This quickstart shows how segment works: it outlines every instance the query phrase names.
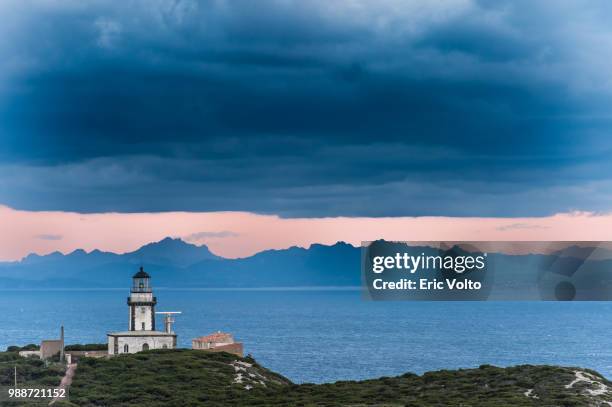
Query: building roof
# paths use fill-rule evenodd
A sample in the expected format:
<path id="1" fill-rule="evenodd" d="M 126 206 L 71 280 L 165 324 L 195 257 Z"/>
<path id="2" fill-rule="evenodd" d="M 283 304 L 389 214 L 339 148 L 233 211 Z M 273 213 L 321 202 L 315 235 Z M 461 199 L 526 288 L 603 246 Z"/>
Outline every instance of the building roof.
<path id="1" fill-rule="evenodd" d="M 134 274 L 133 278 L 150 278 L 150 276 L 144 270 L 142 266 L 141 266 L 139 270 L 136 274 Z"/>
<path id="2" fill-rule="evenodd" d="M 223 333 L 219 331 L 219 332 L 193 339 L 193 341 L 206 342 L 220 342 L 233 341 L 233 338 L 231 334 L 227 333 Z"/>
<path id="3" fill-rule="evenodd" d="M 176 333 L 169 333 L 161 331 L 145 331 L 139 330 L 141 331 L 130 331 L 112 332 L 107 334 L 107 336 L 121 336 L 144 337 L 151 337 L 156 336 L 154 337 L 165 336 L 176 336 Z"/>

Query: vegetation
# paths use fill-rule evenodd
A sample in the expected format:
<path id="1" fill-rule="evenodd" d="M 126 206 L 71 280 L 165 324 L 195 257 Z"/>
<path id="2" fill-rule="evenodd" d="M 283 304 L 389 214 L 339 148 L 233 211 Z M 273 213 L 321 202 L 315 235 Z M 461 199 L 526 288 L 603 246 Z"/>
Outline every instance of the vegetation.
<path id="1" fill-rule="evenodd" d="M 342 381 L 326 384 L 294 384 L 282 376 L 266 369 L 250 357 L 242 358 L 226 353 L 212 353 L 188 350 L 154 350 L 135 354 L 117 356 L 109 359 L 81 358 L 69 393 L 70 400 L 54 404 L 62 407 L 89 406 L 153 407 L 170 406 L 385 406 L 427 407 L 450 406 L 490 407 L 501 406 L 600 406 L 612 401 L 612 384 L 596 372 L 578 368 L 526 365 L 504 368 L 485 365 L 477 369 L 444 370 L 417 375 L 410 373 L 395 377 L 386 377 L 362 381 Z M 57 385 L 64 370 L 57 363 L 48 365 L 37 359 L 21 358 L 14 352 L 0 353 L 0 384 L 11 385 L 14 364 L 19 366 L 19 381 L 33 385 Z"/>
<path id="2" fill-rule="evenodd" d="M 328 384 L 293 384 L 287 379 L 260 366 L 252 358 L 241 358 L 225 353 L 211 353 L 187 350 L 156 350 L 132 355 L 125 355 L 109 359 L 81 359 L 70 394 L 71 402 L 78 406 L 199 406 L 413 406 L 586 406 L 599 405 L 604 401 L 612 401 L 612 393 L 592 395 L 588 392 L 611 384 L 596 372 L 581 369 L 527 365 L 505 368 L 482 366 L 478 369 L 448 370 L 427 373 L 421 376 L 409 373 L 400 376 L 361 381 L 344 381 Z M 564 387 L 576 379 L 576 369 L 597 380 L 598 385 L 580 382 L 569 388 Z"/>
<path id="3" fill-rule="evenodd" d="M 265 398 L 267 392 L 279 392 L 290 384 L 287 379 L 260 366 L 251 358 L 242 358 L 226 353 L 212 353 L 188 350 L 153 350 L 131 355 L 122 355 L 108 359 L 84 358 L 80 360 L 75 378 L 70 391 L 70 402 L 80 406 L 171 406 L 204 405 L 208 406 L 231 405 L 242 405 Z M 237 373 L 241 373 L 242 383 L 236 383 Z M 251 386 L 252 390 L 246 390 L 245 386 Z"/>
<path id="4" fill-rule="evenodd" d="M 18 351 L 8 351 L 6 352 L 0 352 L 0 387 L 13 387 L 15 378 L 15 367 L 17 374 L 17 381 L 18 387 L 25 388 L 42 388 L 57 387 L 65 373 L 65 368 L 63 364 L 42 361 L 37 357 L 30 357 L 26 358 L 19 356 Z M 11 406 L 32 405 L 32 402 L 25 403 L 21 402 L 0 401 L 0 405 L 5 406 Z M 30 350 L 29 345 L 23 348 L 15 347 L 9 347 L 9 349 L 17 348 L 18 349 Z"/>
<path id="5" fill-rule="evenodd" d="M 14 352 L 0 352 L 0 386 L 12 386 L 14 382 L 15 366 L 17 369 L 17 381 L 19 385 L 24 384 L 30 385 L 51 386 L 58 386 L 65 371 L 65 366 L 58 364 L 45 362 L 36 357 L 27 357 L 29 358 L 20 357 L 18 353 Z"/>
<path id="6" fill-rule="evenodd" d="M 94 351 L 105 350 L 109 349 L 107 344 L 72 344 L 70 345 L 66 345 L 65 347 L 65 351 Z"/>
<path id="7" fill-rule="evenodd" d="M 33 344 L 29 344 L 22 347 L 17 346 L 13 345 L 14 346 L 8 346 L 7 351 L 7 352 L 11 352 L 30 351 L 36 351 L 40 349 L 39 345 Z"/>

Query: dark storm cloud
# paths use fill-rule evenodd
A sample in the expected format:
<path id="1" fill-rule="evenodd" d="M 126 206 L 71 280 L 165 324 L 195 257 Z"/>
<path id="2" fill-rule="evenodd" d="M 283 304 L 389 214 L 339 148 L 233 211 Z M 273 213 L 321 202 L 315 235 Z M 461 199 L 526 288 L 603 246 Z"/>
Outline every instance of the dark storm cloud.
<path id="1" fill-rule="evenodd" d="M 0 115 L 0 203 L 19 208 L 89 211 L 247 210 L 293 216 L 360 215 L 534 215 L 571 210 L 609 210 L 610 109 L 609 52 L 612 35 L 605 22 L 612 13 L 606 3 L 547 5 L 543 3 L 450 1 L 441 4 L 424 1 L 339 2 L 155 1 L 119 3 L 44 2 L 37 5 L 7 2 L 0 7 Z"/>

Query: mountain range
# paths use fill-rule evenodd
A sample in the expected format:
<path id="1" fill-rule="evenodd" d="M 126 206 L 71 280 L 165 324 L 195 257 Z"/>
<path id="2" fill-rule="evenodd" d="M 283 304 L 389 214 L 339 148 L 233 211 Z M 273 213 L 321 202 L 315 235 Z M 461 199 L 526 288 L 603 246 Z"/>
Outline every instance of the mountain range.
<path id="1" fill-rule="evenodd" d="M 328 246 L 314 243 L 308 248 L 292 247 L 280 250 L 266 250 L 246 258 L 230 259 L 215 255 L 204 245 L 198 246 L 179 239 L 166 238 L 161 241 L 147 244 L 132 252 L 120 254 L 95 250 L 88 252 L 79 249 L 67 254 L 56 252 L 46 255 L 31 254 L 16 262 L 0 262 L 0 289 L 22 289 L 87 288 L 91 289 L 124 288 L 129 286 L 131 276 L 142 266 L 152 277 L 154 287 L 181 288 L 232 288 L 361 286 L 361 248 L 341 242 Z M 554 298 L 556 286 L 562 280 L 572 281 L 577 290 L 576 299 L 612 299 L 612 273 L 612 260 L 608 251 L 570 246 L 562 252 L 556 252 L 549 255 L 507 255 L 500 253 L 489 253 L 490 272 L 494 272 L 494 298 L 513 299 L 520 293 L 536 298 Z M 410 246 L 417 254 L 432 251 L 431 247 Z M 392 251 L 408 249 L 403 245 L 390 244 L 386 247 Z"/>
<path id="2" fill-rule="evenodd" d="M 132 275 L 142 266 L 152 276 L 153 284 L 158 287 L 194 288 L 319 286 L 358 286 L 360 282 L 360 249 L 341 242 L 329 246 L 314 244 L 307 248 L 292 247 L 284 250 L 267 250 L 246 258 L 230 259 L 217 256 L 204 245 L 198 246 L 179 239 L 166 238 L 158 242 L 148 244 L 132 252 L 120 254 L 95 250 L 88 252 L 80 249 L 67 254 L 56 252 L 46 255 L 31 254 L 17 262 L 0 262 L 0 288 L 119 288 L 128 286 Z"/>

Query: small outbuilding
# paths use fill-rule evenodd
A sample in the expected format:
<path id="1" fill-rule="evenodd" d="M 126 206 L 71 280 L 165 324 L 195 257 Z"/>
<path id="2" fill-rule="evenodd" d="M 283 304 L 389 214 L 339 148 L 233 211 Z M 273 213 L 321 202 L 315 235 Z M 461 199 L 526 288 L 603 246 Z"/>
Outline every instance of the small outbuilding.
<path id="1" fill-rule="evenodd" d="M 192 340 L 192 349 L 197 350 L 201 350 L 215 352 L 226 352 L 234 354 L 241 357 L 243 356 L 243 344 L 239 342 L 236 342 L 231 334 L 219 331 L 209 335 L 196 338 Z"/>
<path id="2" fill-rule="evenodd" d="M 19 355 L 23 357 L 37 357 L 44 360 L 49 359 L 59 354 L 60 361 L 64 361 L 64 328 L 62 325 L 60 328 L 60 339 L 51 339 L 41 340 L 40 350 L 34 350 L 20 351 Z"/>

